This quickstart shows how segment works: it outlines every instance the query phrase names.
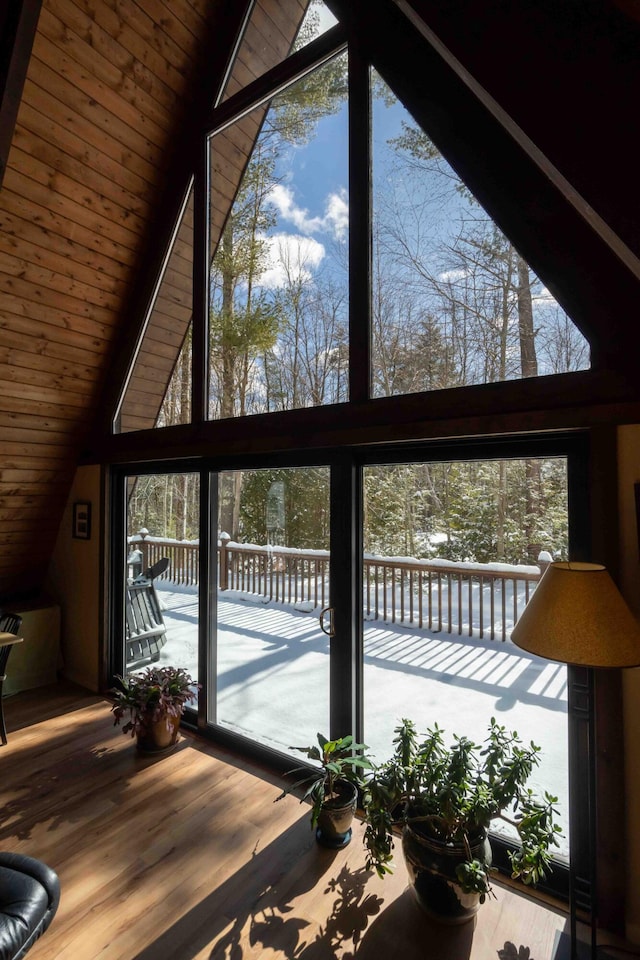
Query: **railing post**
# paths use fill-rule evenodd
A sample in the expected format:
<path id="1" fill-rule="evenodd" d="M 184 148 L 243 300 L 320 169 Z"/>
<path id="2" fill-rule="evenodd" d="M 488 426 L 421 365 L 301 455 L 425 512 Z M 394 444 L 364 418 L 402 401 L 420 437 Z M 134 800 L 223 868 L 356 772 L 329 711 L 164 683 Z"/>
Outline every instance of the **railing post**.
<path id="1" fill-rule="evenodd" d="M 143 568 L 142 553 L 140 549 L 134 547 L 133 542 L 127 558 L 127 574 L 129 579 L 134 579 L 141 574 Z"/>
<path id="2" fill-rule="evenodd" d="M 140 547 L 142 554 L 142 565 L 141 572 L 145 570 L 150 566 L 149 559 L 149 545 L 146 540 L 149 533 L 148 528 L 144 527 L 140 529 L 139 534 L 141 538 Z"/>
<path id="3" fill-rule="evenodd" d="M 552 555 L 547 551 L 542 550 L 539 554 L 537 559 L 537 563 L 540 568 L 540 576 L 542 577 L 550 563 L 552 562 Z"/>
<path id="4" fill-rule="evenodd" d="M 219 572 L 220 590 L 227 590 L 229 582 L 228 561 L 229 555 L 227 550 L 227 546 L 231 538 L 229 534 L 222 531 L 219 537 L 220 547 Z"/>

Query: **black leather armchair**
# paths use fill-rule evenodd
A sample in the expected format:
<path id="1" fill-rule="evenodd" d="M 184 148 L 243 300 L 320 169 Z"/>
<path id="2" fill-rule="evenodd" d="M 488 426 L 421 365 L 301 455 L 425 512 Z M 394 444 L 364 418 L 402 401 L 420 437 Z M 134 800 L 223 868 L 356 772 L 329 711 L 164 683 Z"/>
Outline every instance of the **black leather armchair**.
<path id="1" fill-rule="evenodd" d="M 17 960 L 25 956 L 34 943 L 49 926 L 59 905 L 60 889 L 58 876 L 50 867 L 31 857 L 21 854 L 0 852 L 0 960 Z"/>

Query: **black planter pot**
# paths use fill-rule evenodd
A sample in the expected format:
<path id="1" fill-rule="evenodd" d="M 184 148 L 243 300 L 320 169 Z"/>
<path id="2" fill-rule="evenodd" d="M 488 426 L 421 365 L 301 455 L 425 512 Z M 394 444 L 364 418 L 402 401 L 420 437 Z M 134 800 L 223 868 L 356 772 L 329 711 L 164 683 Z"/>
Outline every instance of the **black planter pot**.
<path id="1" fill-rule="evenodd" d="M 402 846 L 410 881 L 419 904 L 433 919 L 445 924 L 461 924 L 473 919 L 480 906 L 480 895 L 476 893 L 464 893 L 457 881 L 456 870 L 460 863 L 467 859 L 464 847 L 460 844 L 447 843 L 433 838 L 406 824 L 402 834 Z M 472 857 L 489 867 L 491 863 L 491 849 L 487 835 L 483 835 L 471 844 Z"/>
<path id="2" fill-rule="evenodd" d="M 316 832 L 316 839 L 319 844 L 332 849 L 336 849 L 346 846 L 350 842 L 352 834 L 351 826 L 357 805 L 357 791 L 355 786 L 347 781 L 338 781 L 335 786 L 336 796 L 324 801 L 322 810 L 319 816 Z"/>

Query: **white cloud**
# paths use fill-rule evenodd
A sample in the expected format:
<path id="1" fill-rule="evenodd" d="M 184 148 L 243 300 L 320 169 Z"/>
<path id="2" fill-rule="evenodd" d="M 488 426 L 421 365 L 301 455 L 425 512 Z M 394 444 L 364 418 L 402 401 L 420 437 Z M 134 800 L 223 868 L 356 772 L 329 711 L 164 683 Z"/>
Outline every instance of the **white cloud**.
<path id="1" fill-rule="evenodd" d="M 263 238 L 267 245 L 268 266 L 260 278 L 260 286 L 272 289 L 282 287 L 289 281 L 308 280 L 312 279 L 313 271 L 317 269 L 325 255 L 325 246 L 315 239 L 297 234 L 286 234 L 282 233 Z"/>
<path id="2" fill-rule="evenodd" d="M 348 228 L 348 200 L 346 190 L 342 189 L 338 192 L 329 194 L 325 201 L 325 211 L 324 216 L 310 216 L 308 209 L 298 206 L 295 202 L 293 189 L 282 184 L 276 184 L 270 192 L 268 199 L 276 208 L 281 218 L 291 223 L 302 233 L 307 235 L 320 232 L 328 232 L 338 240 L 344 239 Z"/>
<path id="3" fill-rule="evenodd" d="M 276 208 L 283 219 L 288 221 L 305 234 L 316 232 L 321 229 L 322 221 L 319 217 L 310 217 L 307 209 L 297 206 L 294 201 L 293 192 L 290 188 L 278 183 L 270 192 L 268 199 Z"/>
<path id="4" fill-rule="evenodd" d="M 349 220 L 349 211 L 348 200 L 346 190 L 342 189 L 339 193 L 333 193 L 327 198 L 325 220 L 332 225 L 332 231 L 338 240 L 343 240 L 346 236 L 348 230 Z"/>
<path id="5" fill-rule="evenodd" d="M 468 274 L 468 271 L 461 269 L 452 269 L 444 272 L 439 275 L 438 279 L 443 282 L 448 283 L 454 283 L 465 278 Z"/>

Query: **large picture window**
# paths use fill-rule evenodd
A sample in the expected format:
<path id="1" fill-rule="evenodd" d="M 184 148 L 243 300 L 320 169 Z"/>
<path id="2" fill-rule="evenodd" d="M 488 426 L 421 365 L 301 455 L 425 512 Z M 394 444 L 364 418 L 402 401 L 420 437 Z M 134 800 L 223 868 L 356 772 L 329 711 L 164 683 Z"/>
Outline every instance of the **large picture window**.
<path id="1" fill-rule="evenodd" d="M 141 432 L 156 452 L 139 465 L 122 456 L 115 475 L 112 668 L 138 669 L 127 648 L 127 598 L 139 574 L 136 551 L 172 558 L 154 585 L 165 630 L 159 656 L 198 673 L 198 726 L 203 733 L 286 766 L 290 743 L 352 732 L 379 760 L 389 753 L 394 726 L 407 712 L 423 732 L 435 722 L 455 734 L 481 737 L 491 716 L 539 742 L 545 754 L 538 786 L 557 794 L 565 836 L 558 856 L 581 842 L 568 818 L 567 701 L 573 671 L 525 657 L 510 644 L 510 632 L 549 559 L 589 553 L 579 538 L 587 527 L 581 437 L 522 435 L 495 419 L 528 406 L 521 380 L 551 377 L 556 386 L 590 367 L 590 345 L 519 249 L 480 204 L 430 132 L 428 110 L 417 123 L 383 68 L 317 0 L 280 3 L 259 44 L 266 6 L 254 3 L 216 102 L 202 123 L 190 177 L 114 429 Z M 545 430 L 539 404 L 520 430 Z M 505 441 L 478 439 L 504 431 Z M 576 777 L 571 790 L 587 789 Z"/>
<path id="2" fill-rule="evenodd" d="M 372 70 L 373 132 L 373 219 L 372 395 L 386 396 L 524 378 L 589 368 L 589 345 L 523 257 L 482 208 L 424 130 L 415 121 L 376 72 Z"/>
<path id="3" fill-rule="evenodd" d="M 355 69 L 345 35 L 337 26 L 327 32 L 328 11 L 313 0 L 299 30 L 281 31 L 279 40 L 248 70 L 249 46 L 241 46 L 219 105 L 212 112 L 205 142 L 207 156 L 181 211 L 114 428 L 121 431 L 185 424 L 202 416 L 213 421 L 380 398 L 416 394 L 581 371 L 590 367 L 590 346 L 544 282 L 482 206 L 435 143 L 372 64 Z M 201 274 L 192 264 L 207 263 Z"/>

